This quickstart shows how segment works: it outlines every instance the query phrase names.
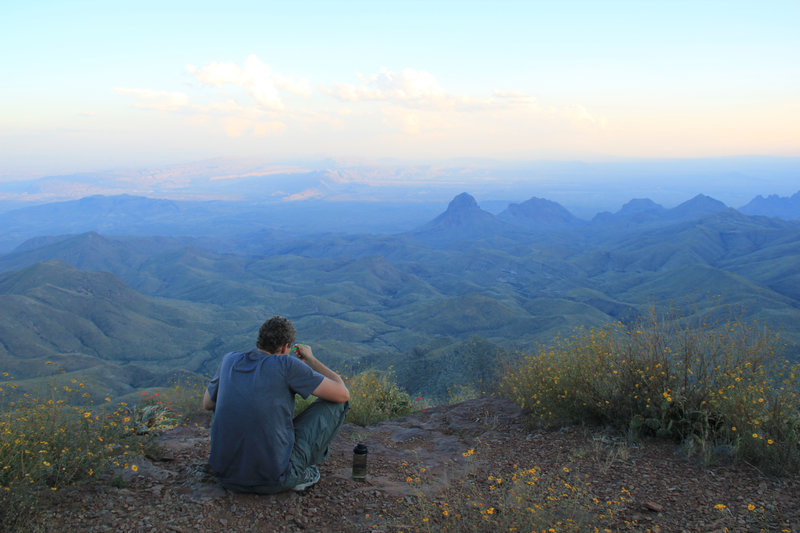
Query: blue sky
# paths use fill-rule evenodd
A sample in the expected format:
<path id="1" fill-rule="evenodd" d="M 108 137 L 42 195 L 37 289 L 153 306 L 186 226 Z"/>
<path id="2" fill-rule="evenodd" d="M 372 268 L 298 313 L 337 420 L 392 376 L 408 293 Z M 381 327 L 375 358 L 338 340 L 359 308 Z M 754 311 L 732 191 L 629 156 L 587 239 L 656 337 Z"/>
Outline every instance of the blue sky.
<path id="1" fill-rule="evenodd" d="M 156 165 L 223 156 L 254 156 L 267 159 L 317 157 L 397 158 L 424 162 L 455 157 L 485 157 L 517 160 L 546 159 L 687 158 L 738 155 L 800 156 L 800 2 L 672 1 L 379 1 L 319 2 L 77 1 L 7 0 L 0 5 L 0 180 L 114 167 Z"/>

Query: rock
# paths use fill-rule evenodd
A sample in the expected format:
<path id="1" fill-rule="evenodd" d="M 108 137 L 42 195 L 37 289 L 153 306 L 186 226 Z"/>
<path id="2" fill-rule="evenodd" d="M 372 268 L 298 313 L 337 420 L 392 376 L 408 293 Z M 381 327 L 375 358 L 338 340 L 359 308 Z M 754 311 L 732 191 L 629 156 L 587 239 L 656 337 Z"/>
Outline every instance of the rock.
<path id="1" fill-rule="evenodd" d="M 643 503 L 643 507 L 647 510 L 655 512 L 659 512 L 659 513 L 664 511 L 664 507 L 661 505 L 657 503 L 650 501 Z"/>

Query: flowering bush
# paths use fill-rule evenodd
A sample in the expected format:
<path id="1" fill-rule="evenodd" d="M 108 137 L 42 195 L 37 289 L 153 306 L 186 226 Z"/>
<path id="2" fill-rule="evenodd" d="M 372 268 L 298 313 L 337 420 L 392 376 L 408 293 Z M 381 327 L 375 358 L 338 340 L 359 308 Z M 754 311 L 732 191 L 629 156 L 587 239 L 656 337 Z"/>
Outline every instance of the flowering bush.
<path id="1" fill-rule="evenodd" d="M 0 500 L 0 523 L 11 531 L 22 525 L 36 509 L 38 500 L 48 494 L 57 494 L 61 489 L 81 480 L 92 478 L 108 467 L 137 468 L 124 459 L 140 452 L 142 443 L 135 438 L 133 417 L 126 404 L 118 404 L 114 410 L 107 397 L 101 405 L 89 405 L 85 384 L 73 379 L 69 385 L 52 387 L 47 395 L 39 397 L 27 392 L 19 393 L 12 377 L 2 373 L 6 381 L 0 383 Z"/>
<path id="2" fill-rule="evenodd" d="M 800 392 L 798 367 L 778 358 L 778 338 L 766 330 L 734 320 L 722 323 L 683 320 L 673 315 L 663 316 L 652 310 L 646 318 L 630 327 L 617 323 L 589 330 L 579 329 L 569 338 L 556 340 L 552 345 L 509 364 L 500 385 L 500 392 L 525 408 L 536 423 L 547 425 L 569 422 L 593 422 L 612 425 L 630 432 L 632 437 L 649 434 L 682 440 L 690 451 L 700 453 L 707 461 L 714 460 L 714 450 L 732 449 L 734 456 L 776 470 L 800 471 Z"/>

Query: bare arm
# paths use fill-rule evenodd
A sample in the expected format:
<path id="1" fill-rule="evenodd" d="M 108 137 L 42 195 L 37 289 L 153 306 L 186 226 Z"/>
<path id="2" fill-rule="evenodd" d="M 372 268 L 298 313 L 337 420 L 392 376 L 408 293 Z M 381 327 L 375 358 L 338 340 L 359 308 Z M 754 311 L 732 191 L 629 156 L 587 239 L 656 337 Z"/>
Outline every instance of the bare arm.
<path id="1" fill-rule="evenodd" d="M 350 393 L 341 377 L 315 358 L 310 347 L 306 345 L 296 345 L 296 353 L 298 358 L 307 364 L 314 370 L 324 376 L 323 380 L 312 393 L 315 396 L 336 403 L 341 403 L 349 401 Z"/>
<path id="2" fill-rule="evenodd" d="M 215 406 L 216 404 L 211 398 L 208 392 L 208 390 L 206 390 L 204 394 L 203 401 L 203 408 L 207 410 L 215 410 Z"/>

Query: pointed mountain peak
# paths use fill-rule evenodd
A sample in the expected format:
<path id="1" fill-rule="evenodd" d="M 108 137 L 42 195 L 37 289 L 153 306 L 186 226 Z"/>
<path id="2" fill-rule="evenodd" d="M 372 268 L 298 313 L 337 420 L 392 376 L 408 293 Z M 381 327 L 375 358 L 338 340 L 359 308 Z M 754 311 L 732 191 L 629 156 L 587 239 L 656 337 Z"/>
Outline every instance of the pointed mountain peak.
<path id="1" fill-rule="evenodd" d="M 448 206 L 447 211 L 456 210 L 471 209 L 475 208 L 480 209 L 474 197 L 469 194 L 465 192 L 458 195 L 450 202 Z"/>
<path id="2" fill-rule="evenodd" d="M 677 207 L 686 206 L 710 206 L 717 207 L 726 208 L 725 204 L 709 196 L 702 194 L 695 195 L 696 196 Z"/>
<path id="3" fill-rule="evenodd" d="M 501 234 L 509 229 L 506 224 L 497 219 L 494 215 L 480 208 L 474 197 L 466 193 L 460 193 L 448 205 L 448 209 L 413 233 L 418 236 L 426 236 L 430 239 L 442 241 L 457 241 L 491 236 Z"/>
<path id="4" fill-rule="evenodd" d="M 670 210 L 670 214 L 674 216 L 684 217 L 689 216 L 702 216 L 725 210 L 728 207 L 723 203 L 715 199 L 703 194 L 698 195 Z"/>
<path id="5" fill-rule="evenodd" d="M 727 210 L 728 208 L 724 203 L 703 194 L 698 195 L 674 208 L 668 210 L 666 215 L 668 219 L 685 221 L 697 219 Z"/>
<path id="6" fill-rule="evenodd" d="M 438 224 L 442 224 L 451 226 L 455 225 L 476 224 L 496 222 L 493 215 L 479 207 L 474 197 L 467 193 L 461 193 L 454 198 L 449 204 L 447 210 L 434 220 L 433 223 Z"/>

